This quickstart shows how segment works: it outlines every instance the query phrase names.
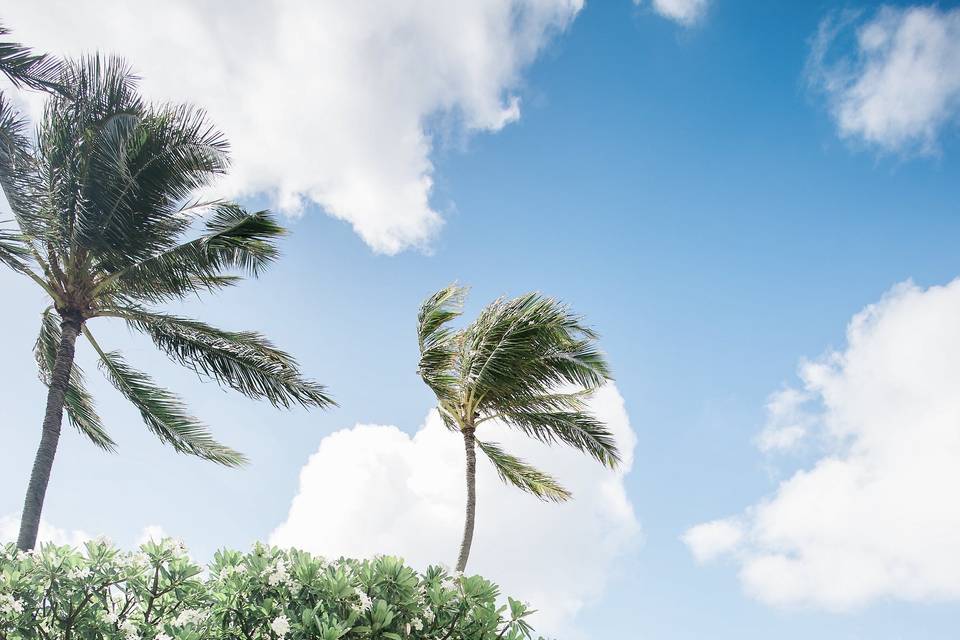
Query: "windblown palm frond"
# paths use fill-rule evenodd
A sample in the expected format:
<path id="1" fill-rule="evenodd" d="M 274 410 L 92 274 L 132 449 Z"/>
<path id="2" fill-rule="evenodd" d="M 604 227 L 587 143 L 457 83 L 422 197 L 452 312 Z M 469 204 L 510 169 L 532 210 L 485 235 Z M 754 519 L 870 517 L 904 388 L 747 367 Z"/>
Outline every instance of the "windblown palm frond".
<path id="1" fill-rule="evenodd" d="M 454 400 L 458 378 L 453 371 L 459 348 L 459 334 L 449 327 L 448 323 L 460 316 L 466 292 L 465 288 L 452 284 L 434 294 L 423 303 L 418 314 L 418 341 L 421 355 L 418 367 L 418 372 L 429 387 L 434 391 L 441 403 Z"/>
<path id="2" fill-rule="evenodd" d="M 261 335 L 255 332 L 233 332 L 220 330 L 202 322 L 130 307 L 115 311 L 116 316 L 125 319 L 130 327 L 148 335 L 157 347 L 175 361 L 253 398 L 265 399 L 278 407 L 288 408 L 292 405 L 324 407 L 334 404 L 323 387 L 303 378 L 293 357 L 275 347 Z M 113 315 L 115 312 L 106 311 L 103 315 Z"/>
<path id="3" fill-rule="evenodd" d="M 58 91 L 63 88 L 58 81 L 62 66 L 61 62 L 52 56 L 35 54 L 28 48 L 18 43 L 3 40 L 0 44 L 0 71 L 16 86 L 48 91 L 52 90 Z M 0 24 L 0 36 L 7 36 L 11 31 L 7 28 Z"/>
<path id="4" fill-rule="evenodd" d="M 564 488 L 552 477 L 538 470 L 516 457 L 506 453 L 497 443 L 488 443 L 477 440 L 477 445 L 493 465 L 502 480 L 524 491 L 544 500 L 556 502 L 563 502 L 573 498 L 572 494 Z"/>
<path id="5" fill-rule="evenodd" d="M 124 395 L 138 410 L 148 428 L 164 442 L 170 444 L 176 451 L 200 457 L 227 466 L 236 467 L 244 464 L 248 461 L 242 454 L 219 443 L 213 439 L 205 425 L 188 414 L 182 402 L 170 392 L 155 385 L 149 376 L 130 367 L 118 352 L 104 352 L 86 329 L 85 334 L 99 355 L 101 367 L 114 387 Z"/>

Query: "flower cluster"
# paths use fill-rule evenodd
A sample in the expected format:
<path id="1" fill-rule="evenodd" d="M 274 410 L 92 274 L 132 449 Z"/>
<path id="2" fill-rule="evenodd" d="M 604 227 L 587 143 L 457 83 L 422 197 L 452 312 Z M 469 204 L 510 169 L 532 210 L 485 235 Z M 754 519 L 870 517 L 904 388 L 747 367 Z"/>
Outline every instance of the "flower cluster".
<path id="1" fill-rule="evenodd" d="M 226 550 L 217 552 L 206 573 L 190 559 L 184 544 L 169 539 L 147 543 L 134 553 L 120 552 L 106 539 L 87 542 L 82 549 L 46 545 L 37 553 L 19 553 L 12 545 L 0 546 L 0 638 L 20 639 L 76 637 L 109 640 L 222 640 L 237 638 L 277 640 L 388 638 L 394 640 L 526 640 L 531 638 L 527 606 L 510 598 L 503 604 L 496 586 L 479 576 L 468 577 L 433 566 L 420 574 L 396 558 L 380 556 L 370 560 L 341 559 L 333 562 L 296 550 L 284 550 L 258 544 L 248 553 Z"/>

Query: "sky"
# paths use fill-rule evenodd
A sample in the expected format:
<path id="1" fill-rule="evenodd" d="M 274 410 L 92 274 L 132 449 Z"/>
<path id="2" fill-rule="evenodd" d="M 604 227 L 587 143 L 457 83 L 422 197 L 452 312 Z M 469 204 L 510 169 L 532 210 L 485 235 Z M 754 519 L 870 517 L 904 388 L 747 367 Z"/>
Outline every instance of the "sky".
<path id="1" fill-rule="evenodd" d="M 536 629 L 557 638 L 953 639 L 960 610 L 960 508 L 952 490 L 960 481 L 960 258 L 955 240 L 960 232 L 960 4 L 703 0 L 519 0 L 366 2 L 168 3 L 0 1 L 0 16 L 20 40 L 55 54 L 114 51 L 131 60 L 150 99 L 196 102 L 232 140 L 234 167 L 216 192 L 279 212 L 290 229 L 281 260 L 258 280 L 173 309 L 228 328 L 260 330 L 297 357 L 306 373 L 329 387 L 340 407 L 327 411 L 279 411 L 224 391 L 165 360 L 147 342 L 104 319 L 90 322 L 99 339 L 181 395 L 221 440 L 249 455 L 251 466 L 233 471 L 175 454 L 148 435 L 137 415 L 99 375 L 88 344 L 77 353 L 119 453 L 104 455 L 65 425 L 45 505 L 42 537 L 66 543 L 103 533 L 128 547 L 153 534 L 181 537 L 201 561 L 221 546 L 246 548 L 256 540 L 303 547 L 329 556 L 393 553 L 417 565 L 454 562 L 461 524 L 462 448 L 438 423 L 430 393 L 416 375 L 415 316 L 422 298 L 454 280 L 471 286 L 466 318 L 496 297 L 538 290 L 566 301 L 598 330 L 616 378 L 591 403 L 617 436 L 626 463 L 615 473 L 569 451 L 540 447 L 495 424 L 499 441 L 566 481 L 576 498 L 565 505 L 544 504 L 501 486 L 488 465 L 478 467 L 478 523 L 471 566 L 537 608 Z M 0 272 L 6 311 L 0 318 L 6 346 L 0 366 L 0 538 L 13 536 L 39 432 L 45 395 L 30 353 L 45 303 L 41 293 L 16 274 Z M 23 109 L 39 114 L 41 96 L 22 94 Z"/>

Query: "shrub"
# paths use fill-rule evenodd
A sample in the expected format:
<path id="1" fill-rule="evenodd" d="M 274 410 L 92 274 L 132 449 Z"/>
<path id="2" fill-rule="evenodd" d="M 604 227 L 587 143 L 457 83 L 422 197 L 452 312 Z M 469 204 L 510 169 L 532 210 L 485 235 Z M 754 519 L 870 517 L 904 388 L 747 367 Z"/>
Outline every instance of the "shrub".
<path id="1" fill-rule="evenodd" d="M 499 588 L 480 576 L 463 577 L 434 566 L 419 574 L 395 557 L 378 557 L 372 560 L 339 559 L 331 562 L 305 552 L 256 544 L 251 552 L 218 551 L 206 570 L 190 559 L 183 545 L 170 539 L 144 544 L 137 553 L 124 553 L 104 539 L 87 542 L 82 549 L 45 544 L 39 552 L 22 553 L 11 544 L 0 548 L 0 640 L 100 640 L 256 640 L 345 639 L 517 640 L 530 638 L 532 630 L 525 618 L 533 611 L 509 597 L 506 604 L 498 604 Z"/>

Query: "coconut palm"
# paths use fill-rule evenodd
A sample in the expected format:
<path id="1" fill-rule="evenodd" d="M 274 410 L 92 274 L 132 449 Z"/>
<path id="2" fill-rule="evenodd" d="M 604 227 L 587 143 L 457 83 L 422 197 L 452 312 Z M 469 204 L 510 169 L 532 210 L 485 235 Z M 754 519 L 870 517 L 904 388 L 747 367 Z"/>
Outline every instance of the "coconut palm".
<path id="1" fill-rule="evenodd" d="M 59 91 L 62 87 L 58 81 L 62 68 L 61 61 L 49 55 L 31 53 L 30 49 L 16 42 L 0 41 L 0 72 L 7 77 L 14 86 L 47 91 Z M 10 33 L 9 29 L 0 24 L 0 37 L 6 36 Z"/>
<path id="2" fill-rule="evenodd" d="M 478 426 L 490 420 L 548 444 L 560 443 L 572 446 L 611 468 L 620 464 L 615 440 L 604 424 L 586 410 L 586 402 L 594 391 L 611 378 L 608 365 L 596 345 L 597 335 L 561 302 L 533 292 L 513 299 L 498 299 L 484 308 L 474 322 L 459 330 L 450 327 L 450 323 L 461 315 L 466 289 L 453 284 L 428 297 L 419 310 L 418 323 L 420 358 L 418 373 L 438 398 L 438 410 L 447 428 L 462 435 L 465 449 L 467 498 L 464 530 L 456 570 L 465 570 L 473 538 L 476 503 L 476 448 L 486 455 L 503 481 L 546 501 L 563 502 L 572 496 L 558 481 L 505 451 L 498 443 L 479 440 L 475 434 Z"/>
<path id="3" fill-rule="evenodd" d="M 61 80 L 67 90 L 49 99 L 32 145 L 25 124 L 6 102 L 0 102 L 0 181 L 19 228 L 0 235 L 0 261 L 37 284 L 49 297 L 35 349 L 37 364 L 48 391 L 40 442 L 25 499 L 18 544 L 22 550 L 34 547 L 43 502 L 60 434 L 64 407 L 72 425 L 103 450 L 112 451 L 116 445 L 103 427 L 74 356 L 76 342 L 81 335 L 94 350 L 107 380 L 138 409 L 148 429 L 176 450 L 228 466 L 243 465 L 245 456 L 213 439 L 207 427 L 189 414 L 182 401 L 95 339 L 90 326 L 93 319 L 116 318 L 147 337 L 173 361 L 254 399 L 264 399 L 279 407 L 325 407 L 332 403 L 322 386 L 303 378 L 294 359 L 256 332 L 225 330 L 159 310 L 158 305 L 234 285 L 244 275 L 257 276 L 278 254 L 275 242 L 284 232 L 268 211 L 248 212 L 233 202 L 197 199 L 193 196 L 228 168 L 227 143 L 202 112 L 190 106 L 146 104 L 137 92 L 137 80 L 123 60 L 94 56 L 66 64 Z"/>

